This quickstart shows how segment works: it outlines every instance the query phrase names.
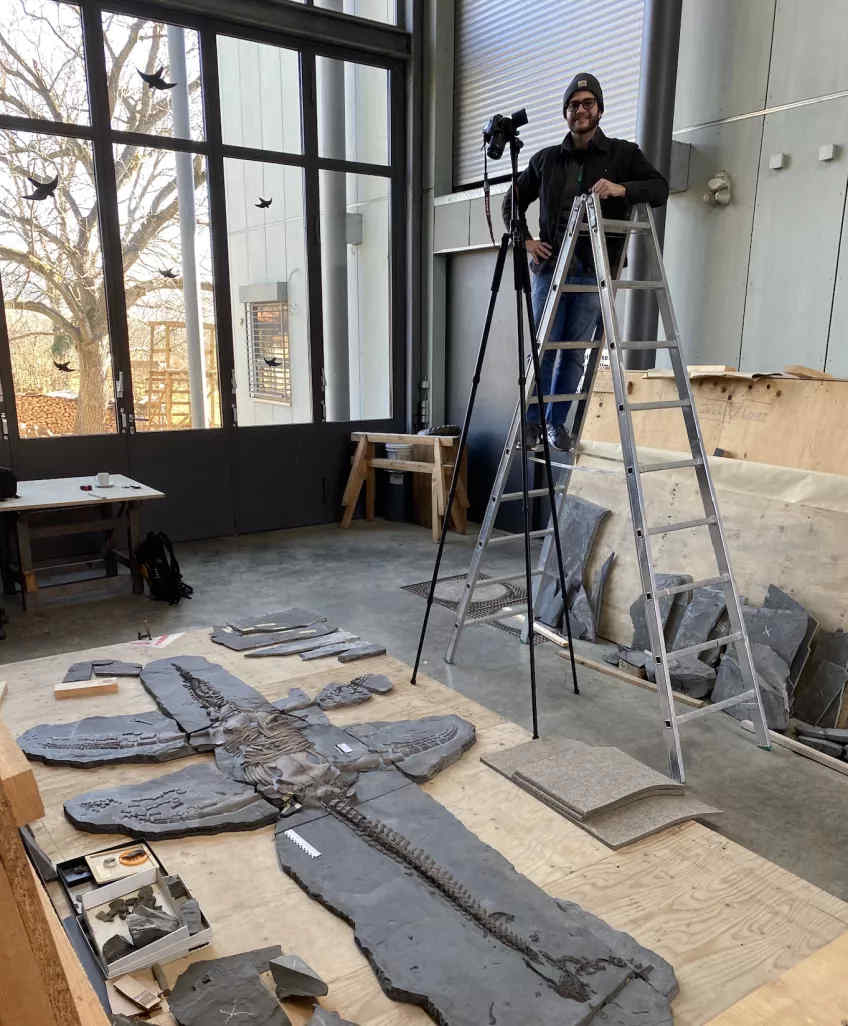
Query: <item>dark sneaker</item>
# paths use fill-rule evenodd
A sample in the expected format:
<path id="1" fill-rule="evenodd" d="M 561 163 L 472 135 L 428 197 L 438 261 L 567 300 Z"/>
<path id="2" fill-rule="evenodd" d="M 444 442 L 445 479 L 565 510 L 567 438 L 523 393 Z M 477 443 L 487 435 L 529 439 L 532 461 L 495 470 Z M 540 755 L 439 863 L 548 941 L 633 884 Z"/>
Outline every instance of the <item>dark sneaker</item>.
<path id="1" fill-rule="evenodd" d="M 572 439 L 570 433 L 564 425 L 555 427 L 549 426 L 547 432 L 550 445 L 555 449 L 562 451 L 570 451 L 572 447 Z"/>
<path id="2" fill-rule="evenodd" d="M 526 422 L 526 445 L 528 450 L 536 448 L 541 445 L 541 429 L 539 424 L 532 422 Z"/>

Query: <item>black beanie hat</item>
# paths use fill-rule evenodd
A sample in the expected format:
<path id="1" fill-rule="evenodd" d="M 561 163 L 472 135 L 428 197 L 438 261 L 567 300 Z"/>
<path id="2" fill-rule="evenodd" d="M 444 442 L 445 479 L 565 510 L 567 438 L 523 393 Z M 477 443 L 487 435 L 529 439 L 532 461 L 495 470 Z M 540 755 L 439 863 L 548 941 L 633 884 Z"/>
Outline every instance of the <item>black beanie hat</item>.
<path id="1" fill-rule="evenodd" d="M 565 117 L 565 111 L 569 101 L 573 94 L 581 90 L 586 90 L 590 92 L 595 96 L 600 111 L 603 112 L 604 108 L 603 96 L 600 84 L 596 77 L 589 73 L 578 73 L 571 81 L 565 91 L 563 101 L 563 114 Z"/>

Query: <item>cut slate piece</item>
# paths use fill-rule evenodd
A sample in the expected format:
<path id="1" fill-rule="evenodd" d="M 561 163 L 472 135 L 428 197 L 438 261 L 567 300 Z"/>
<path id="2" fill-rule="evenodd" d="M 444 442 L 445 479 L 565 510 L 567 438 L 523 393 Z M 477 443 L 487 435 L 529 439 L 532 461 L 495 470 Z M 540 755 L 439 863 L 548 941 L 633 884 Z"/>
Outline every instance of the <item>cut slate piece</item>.
<path id="1" fill-rule="evenodd" d="M 174 718 L 183 729 L 190 734 L 213 726 L 227 715 L 238 710 L 262 710 L 270 708 L 270 704 L 260 693 L 220 666 L 198 656 L 176 656 L 147 663 L 141 674 L 142 684 L 163 711 Z"/>
<path id="2" fill-rule="evenodd" d="M 638 651 L 643 650 L 650 651 L 651 646 L 645 613 L 645 599 L 641 594 L 630 607 L 630 615 L 634 628 L 634 634 L 630 648 Z M 659 604 L 664 632 L 676 605 L 685 606 L 687 593 L 683 592 L 678 594 L 664 596 L 659 599 Z M 690 575 L 663 573 L 658 573 L 655 578 L 659 589 L 691 583 L 693 579 Z"/>
<path id="3" fill-rule="evenodd" d="M 358 640 L 352 640 L 350 641 L 337 643 L 314 648 L 309 651 L 300 654 L 300 660 L 309 661 L 345 653 L 358 644 Z"/>
<path id="4" fill-rule="evenodd" d="M 285 712 L 293 712 L 307 707 L 313 704 L 314 700 L 307 695 L 301 688 L 296 687 L 292 687 L 285 698 L 272 703 L 275 707 Z"/>
<path id="5" fill-rule="evenodd" d="M 613 550 L 596 572 L 593 579 L 591 594 L 591 605 L 596 634 L 600 626 L 603 604 L 603 599 L 608 579 L 617 554 Z"/>
<path id="6" fill-rule="evenodd" d="M 277 644 L 272 647 L 246 653 L 246 658 L 259 658 L 273 656 L 285 656 L 298 654 L 332 644 L 357 640 L 357 636 L 348 632 L 339 630 L 322 637 Z"/>
<path id="7" fill-rule="evenodd" d="M 342 654 L 338 656 L 338 661 L 344 664 L 375 656 L 386 655 L 386 647 L 377 643 L 358 642 Z"/>
<path id="8" fill-rule="evenodd" d="M 844 758 L 844 746 L 827 740 L 799 735 L 798 740 L 809 747 L 838 759 Z"/>
<path id="9" fill-rule="evenodd" d="M 534 787 L 549 794 L 569 809 L 572 817 L 585 818 L 636 800 L 643 796 L 661 794 L 683 794 L 683 786 L 637 761 L 619 749 L 607 746 L 599 747 L 565 739 L 558 739 L 549 743 L 541 753 L 538 742 L 526 742 L 505 752 L 493 753 L 482 758 L 483 762 L 516 781 L 528 782 Z"/>
<path id="10" fill-rule="evenodd" d="M 30 825 L 24 825 L 20 830 L 20 836 L 32 864 L 43 884 L 59 879 L 55 865 L 38 843 Z"/>
<path id="11" fill-rule="evenodd" d="M 427 781 L 443 769 L 457 761 L 476 741 L 476 730 L 470 722 L 454 715 L 449 715 L 395 722 L 376 722 L 347 726 L 346 732 L 364 743 L 370 751 L 380 754 L 385 762 L 394 764 L 405 775 L 418 782 Z"/>
<path id="12" fill-rule="evenodd" d="M 670 662 L 669 669 L 670 682 L 673 690 L 699 699 L 707 698 L 715 686 L 716 670 L 712 667 L 698 658 L 696 654 L 683 657 L 675 662 Z"/>
<path id="13" fill-rule="evenodd" d="M 136 950 L 134 945 L 121 934 L 115 934 L 108 938 L 102 946 L 102 952 L 104 961 L 108 964 L 115 961 Z"/>
<path id="14" fill-rule="evenodd" d="M 93 677 L 138 677 L 142 668 L 140 664 L 124 662 L 117 660 L 96 660 L 75 663 L 71 665 L 63 678 L 63 682 L 76 682 L 89 680 Z"/>
<path id="15" fill-rule="evenodd" d="M 277 849 L 281 867 L 312 895 L 354 926 L 356 942 L 372 965 L 388 997 L 417 1004 L 442 1026 L 479 1026 L 494 1021 L 500 1026 L 552 1023 L 562 1026 L 602 1022 L 601 1009 L 614 994 L 627 1003 L 629 985 L 638 972 L 665 1003 L 678 991 L 673 971 L 666 962 L 575 906 L 562 907 L 462 825 L 450 812 L 413 784 L 357 805 L 358 827 L 340 809 L 297 826 L 297 835 L 321 854 L 313 858 L 278 829 Z"/>
<path id="16" fill-rule="evenodd" d="M 534 599 L 534 618 L 555 629 L 559 628 L 563 621 L 563 601 L 562 596 L 554 583 L 544 578 L 538 594 Z"/>
<path id="17" fill-rule="evenodd" d="M 291 997 L 308 997 L 325 996 L 328 992 L 328 986 L 323 980 L 305 961 L 295 954 L 288 954 L 272 959 L 269 966 L 274 980 L 277 997 L 281 1000 Z"/>
<path id="18" fill-rule="evenodd" d="M 640 797 L 635 800 L 583 818 L 576 817 L 566 805 L 555 797 L 521 777 L 517 772 L 512 781 L 538 800 L 596 837 L 611 848 L 616 849 L 688 820 L 711 814 L 717 814 L 722 811 L 685 794 L 656 794 Z"/>
<path id="19" fill-rule="evenodd" d="M 134 945 L 138 948 L 143 947 L 172 933 L 181 927 L 179 918 L 171 915 L 163 910 L 151 908 L 138 904 L 126 919 L 127 926 Z"/>
<path id="20" fill-rule="evenodd" d="M 751 645 L 753 659 L 756 670 L 767 724 L 770 729 L 783 731 L 787 729 L 789 718 L 789 666 L 771 647 L 753 641 Z M 722 659 L 717 674 L 711 700 L 716 703 L 747 691 L 749 687 L 743 680 L 739 666 L 734 656 L 728 652 Z M 755 702 L 752 698 L 723 710 L 739 720 L 756 720 Z"/>
<path id="21" fill-rule="evenodd" d="M 311 1018 L 307 1022 L 306 1026 L 356 1026 L 356 1024 L 346 1019 L 341 1018 L 337 1012 L 327 1010 L 317 1006 Z"/>
<path id="22" fill-rule="evenodd" d="M 788 666 L 792 663 L 806 634 L 808 617 L 805 611 L 793 609 L 758 608 L 746 605 L 742 609 L 750 642 L 768 646 L 774 650 Z"/>
<path id="23" fill-rule="evenodd" d="M 290 1020 L 260 978 L 260 974 L 268 970 L 269 962 L 281 954 L 281 947 L 273 946 L 223 958 L 194 962 L 178 977 L 168 997 L 170 1011 L 182 1026 L 218 1026 L 244 1024 L 251 1026 L 290 1026 Z"/>
<path id="24" fill-rule="evenodd" d="M 672 648 L 677 649 L 705 642 L 717 624 L 726 607 L 725 595 L 723 589 L 711 587 L 700 587 L 692 591 L 690 600 L 683 610 L 679 626 L 673 637 Z"/>
<path id="25" fill-rule="evenodd" d="M 375 694 L 385 694 L 393 691 L 393 685 L 390 679 L 384 674 L 363 674 L 351 680 L 351 684 L 366 688 L 369 691 Z"/>
<path id="26" fill-rule="evenodd" d="M 234 651 L 248 651 L 287 641 L 296 641 L 325 636 L 339 630 L 336 626 L 326 623 L 319 623 L 309 627 L 289 630 L 283 632 L 242 634 L 234 629 L 227 627 L 214 627 L 211 636 L 211 640 Z"/>
<path id="27" fill-rule="evenodd" d="M 233 618 L 227 621 L 227 625 L 240 633 L 257 633 L 281 631 L 297 628 L 310 627 L 327 619 L 316 612 L 295 607 L 279 611 L 260 614 L 256 616 Z"/>
<path id="28" fill-rule="evenodd" d="M 808 667 L 794 694 L 793 713 L 797 718 L 821 727 L 835 727 L 839 716 L 848 678 L 848 670 L 840 665 L 820 659 L 817 646 L 813 661 Z"/>
<path id="29" fill-rule="evenodd" d="M 259 796 L 253 787 L 233 780 L 221 773 L 210 763 L 204 763 L 137 784 L 91 791 L 65 801 L 64 808 L 67 818 L 80 829 L 98 833 L 126 833 L 138 838 L 157 839 L 227 831 L 254 829 L 274 822 L 280 815 L 276 807 Z"/>
<path id="30" fill-rule="evenodd" d="M 848 729 L 832 728 L 821 727 L 805 722 L 799 721 L 794 724 L 799 734 L 803 734 L 806 737 L 819 738 L 825 740 L 829 740 L 839 744 L 848 745 Z"/>
<path id="31" fill-rule="evenodd" d="M 828 661 L 844 667 L 848 666 L 848 633 L 842 630 L 820 632 L 816 639 L 815 650 L 815 655 L 818 659 Z"/>
<path id="32" fill-rule="evenodd" d="M 352 683 L 330 683 L 321 690 L 315 700 L 319 707 L 323 710 L 361 704 L 371 699 L 372 693 L 365 688 Z"/>
<path id="33" fill-rule="evenodd" d="M 53 725 L 43 724 L 30 728 L 17 739 L 18 745 L 29 758 L 56 765 L 91 766 L 123 762 L 162 762 L 196 754 L 185 734 L 174 720 L 157 711 L 143 713 L 112 716 L 94 716 L 70 723 Z"/>
<path id="34" fill-rule="evenodd" d="M 818 620 L 786 592 L 770 583 L 763 605 L 768 608 L 797 610 L 807 615 L 807 630 L 798 651 L 790 665 L 790 679 L 794 687 L 798 681 L 810 654 L 812 639 L 817 635 L 820 625 Z"/>
<path id="35" fill-rule="evenodd" d="M 569 606 L 569 613 L 572 637 L 590 641 L 594 641 L 596 637 L 595 620 L 590 600 L 585 588 L 581 582 Z"/>

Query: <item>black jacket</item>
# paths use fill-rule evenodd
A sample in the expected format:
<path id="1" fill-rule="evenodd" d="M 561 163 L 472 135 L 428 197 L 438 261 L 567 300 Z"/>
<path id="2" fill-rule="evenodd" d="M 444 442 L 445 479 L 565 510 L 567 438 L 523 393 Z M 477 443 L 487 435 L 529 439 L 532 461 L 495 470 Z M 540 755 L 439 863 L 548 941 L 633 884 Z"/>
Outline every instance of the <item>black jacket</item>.
<path id="1" fill-rule="evenodd" d="M 668 200 L 668 181 L 649 163 L 637 144 L 621 139 L 607 137 L 598 127 L 586 150 L 575 149 L 570 131 L 561 144 L 540 150 L 532 156 L 528 166 L 518 177 L 517 183 L 522 230 L 525 239 L 531 238 L 524 215 L 527 208 L 537 197 L 540 202 L 540 239 L 550 244 L 553 251 L 552 258 L 543 265 L 530 264 L 536 272 L 554 264 L 566 230 L 568 218 L 575 195 L 588 192 L 600 178 L 626 186 L 626 197 L 603 199 L 602 206 L 604 217 L 626 219 L 633 204 L 647 201 L 653 206 L 661 206 Z M 587 269 L 593 269 L 590 241 L 585 236 L 578 240 L 576 255 Z M 609 260 L 614 268 L 622 245 L 609 235 Z M 505 223 L 510 224 L 512 190 L 505 195 L 502 210 Z"/>

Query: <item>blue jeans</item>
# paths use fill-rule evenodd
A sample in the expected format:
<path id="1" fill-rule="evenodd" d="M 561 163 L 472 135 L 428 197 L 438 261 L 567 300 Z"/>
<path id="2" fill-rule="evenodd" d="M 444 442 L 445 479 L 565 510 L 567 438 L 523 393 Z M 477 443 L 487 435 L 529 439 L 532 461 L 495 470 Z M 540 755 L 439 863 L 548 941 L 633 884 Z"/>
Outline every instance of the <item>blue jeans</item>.
<path id="1" fill-rule="evenodd" d="M 602 329 L 602 318 L 598 293 L 567 293 L 561 296 L 550 335 L 550 341 L 592 340 Z M 576 393 L 584 370 L 585 350 L 549 350 L 541 357 L 541 395 Z M 531 297 L 537 331 L 553 276 L 552 268 L 532 275 Z M 571 402 L 547 403 L 545 421 L 554 428 L 564 425 Z M 567 283 L 578 284 L 596 284 L 595 275 L 580 268 L 576 273 L 568 274 Z M 527 408 L 527 419 L 529 423 L 539 424 L 539 403 L 533 402 Z"/>

